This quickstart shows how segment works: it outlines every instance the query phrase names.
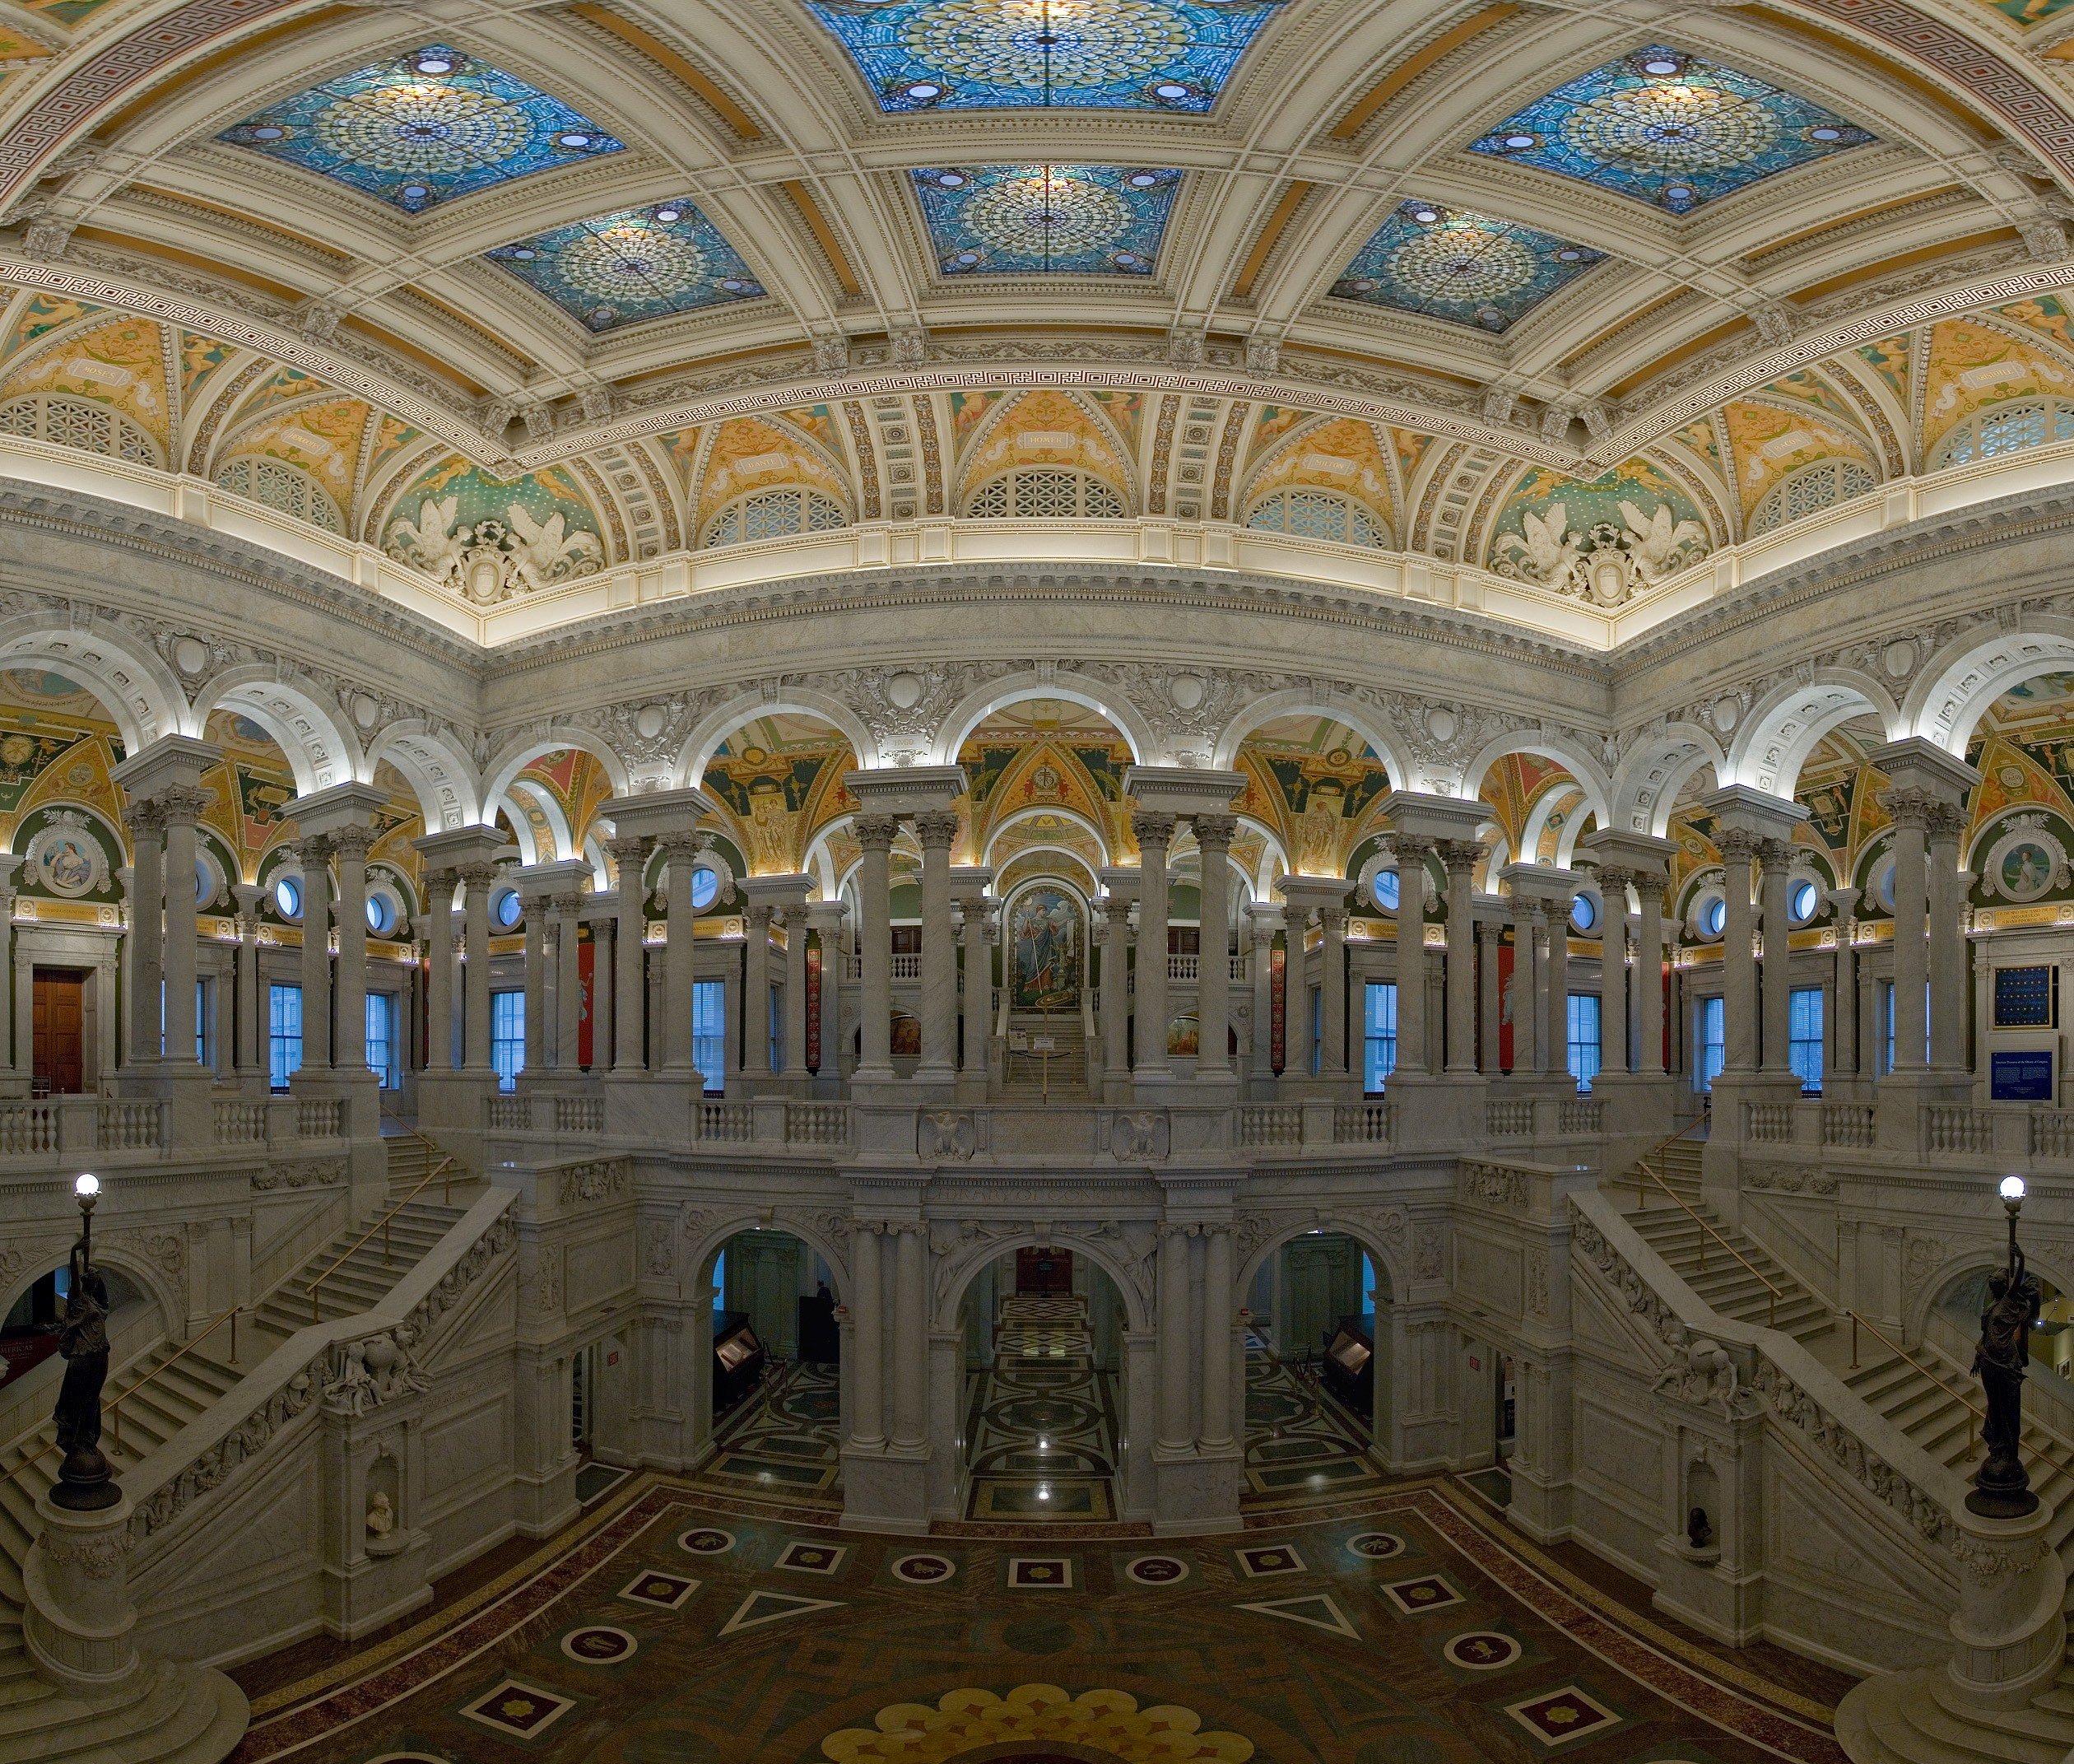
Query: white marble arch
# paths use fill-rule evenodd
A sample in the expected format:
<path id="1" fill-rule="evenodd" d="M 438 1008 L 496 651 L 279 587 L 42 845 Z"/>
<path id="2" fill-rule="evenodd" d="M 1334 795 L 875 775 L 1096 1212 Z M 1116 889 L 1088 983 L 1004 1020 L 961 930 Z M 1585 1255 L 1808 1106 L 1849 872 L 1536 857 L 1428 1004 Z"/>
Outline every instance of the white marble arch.
<path id="1" fill-rule="evenodd" d="M 1046 1236 L 1021 1228 L 999 1237 L 984 1236 L 968 1240 L 960 1236 L 935 1257 L 932 1304 L 934 1333 L 956 1333 L 965 1292 L 981 1267 L 1021 1248 L 1052 1246 L 1084 1256 L 1112 1280 L 1124 1305 L 1128 1328 L 1133 1332 L 1150 1332 L 1153 1328 L 1153 1260 L 1149 1252 L 1142 1267 L 1145 1286 L 1137 1284 L 1140 1270 L 1119 1257 L 1114 1240 L 1088 1236 L 1072 1222 L 1061 1220 Z"/>
<path id="2" fill-rule="evenodd" d="M 1246 877 L 1249 900 L 1266 901 L 1277 877 L 1291 871 L 1286 848 L 1279 834 L 1266 822 L 1252 815 L 1241 814 L 1238 816 L 1242 829 L 1252 831 L 1263 840 L 1264 845 L 1259 871 Z"/>
<path id="3" fill-rule="evenodd" d="M 1328 1205 L 1321 1209 L 1308 1207 L 1287 1219 L 1274 1218 L 1271 1231 L 1238 1263 L 1231 1303 L 1235 1306 L 1242 1301 L 1268 1258 L 1296 1239 L 1317 1232 L 1337 1232 L 1353 1239 L 1370 1257 L 1380 1272 L 1393 1300 L 1401 1299 L 1411 1287 L 1407 1259 L 1411 1226 L 1408 1215 L 1398 1211 L 1394 1216 L 1407 1240 L 1402 1249 L 1390 1249 L 1383 1226 L 1389 1219 L 1337 1211 Z"/>
<path id="4" fill-rule="evenodd" d="M 1537 854 L 1549 817 L 1560 810 L 1566 814 L 1565 822 L 1558 831 L 1557 849 L 1554 860 L 1559 865 L 1568 865 L 1569 850 L 1583 824 L 1594 817 L 1581 786 L 1574 794 L 1559 786 L 1545 790 L 1532 806 L 1523 830 L 1521 843 L 1523 852 Z"/>
<path id="5" fill-rule="evenodd" d="M 1081 829 L 1093 839 L 1105 865 L 1115 862 L 1107 831 L 1089 817 L 1075 809 L 1061 806 L 1037 804 L 1015 810 L 990 830 L 985 853 L 979 861 L 984 863 L 994 863 L 995 847 L 1002 837 L 1017 824 L 1043 816 L 1053 816 Z M 1063 849 L 1066 848 L 1046 845 L 1044 849 Z"/>
<path id="6" fill-rule="evenodd" d="M 696 1235 L 690 1242 L 689 1265 L 700 1287 L 708 1283 L 714 1259 L 732 1237 L 750 1230 L 788 1233 L 816 1253 L 830 1270 L 831 1292 L 839 1303 L 848 1303 L 849 1275 L 846 1257 L 830 1230 L 822 1228 L 835 1222 L 837 1215 L 817 1215 L 818 1222 L 804 1222 L 789 1209 L 780 1214 L 744 1205 L 730 1208 L 724 1206 L 716 1217 L 700 1217 L 695 1224 Z M 679 1226 L 689 1234 L 694 1227 L 686 1221 Z"/>
<path id="7" fill-rule="evenodd" d="M 1274 693 L 1249 702 L 1220 733 L 1213 747 L 1211 764 L 1219 769 L 1233 769 L 1245 738 L 1268 722 L 1286 716 L 1309 714 L 1342 724 L 1360 735 L 1382 761 L 1393 787 L 1409 788 L 1416 770 L 1408 752 L 1386 718 L 1375 709 L 1346 695 L 1327 690 L 1290 690 Z"/>
<path id="8" fill-rule="evenodd" d="M 94 692 L 110 714 L 127 752 L 133 755 L 165 735 L 201 733 L 202 715 L 190 705 L 173 672 L 146 645 L 97 616 L 80 625 L 56 622 L 48 612 L 24 614 L 0 621 L 0 669 L 48 669 Z"/>
<path id="9" fill-rule="evenodd" d="M 1904 1342 L 1912 1344 L 1920 1342 L 1936 1304 L 1961 1276 L 2005 1266 L 2007 1245 L 1997 1233 L 2001 1222 L 1981 1219 L 1979 1235 L 1969 1242 L 1949 1250 L 1905 1298 L 1901 1311 Z M 2049 1245 L 2043 1250 L 2034 1241 L 2024 1246 L 2027 1268 L 2064 1296 L 2074 1296 L 2074 1266 L 2053 1256 Z"/>
<path id="10" fill-rule="evenodd" d="M 370 782 L 376 768 L 385 760 L 410 784 L 418 800 L 427 831 L 446 831 L 472 824 L 478 819 L 480 808 L 472 763 L 444 737 L 429 729 L 422 719 L 412 719 L 391 724 L 378 733 L 366 752 Z"/>
<path id="11" fill-rule="evenodd" d="M 1823 737 L 1848 721 L 1868 714 L 1880 719 L 1886 738 L 1896 738 L 1904 729 L 1902 712 L 1886 688 L 1874 677 L 1854 669 L 1818 669 L 1811 679 L 1780 687 L 1758 701 L 1728 749 L 1726 780 L 1790 799 L 1806 760 Z"/>
<path id="12" fill-rule="evenodd" d="M 825 723 L 849 742 L 855 756 L 855 770 L 871 770 L 882 764 L 878 747 L 868 728 L 850 706 L 832 696 L 789 682 L 773 694 L 754 691 L 744 692 L 702 717 L 682 744 L 671 770 L 671 787 L 698 787 L 714 753 L 728 737 L 760 715 L 783 714 L 815 719 Z"/>
<path id="13" fill-rule="evenodd" d="M 105 1229 L 95 1236 L 93 1245 L 93 1263 L 118 1270 L 145 1301 L 156 1306 L 168 1338 L 185 1333 L 188 1309 L 183 1284 L 122 1236 Z M 9 1286 L 0 1289 L 0 1316 L 4 1316 L 40 1278 L 53 1268 L 63 1267 L 77 1235 L 68 1227 L 50 1230 L 26 1244 L 22 1273 Z M 170 1235 L 179 1229 L 179 1222 L 173 1221 L 142 1227 L 146 1231 L 162 1229 Z"/>
<path id="14" fill-rule="evenodd" d="M 1611 812 L 1601 817 L 1602 826 L 1657 837 L 1663 837 L 1674 806 L 1686 782 L 1704 766 L 1711 766 L 1718 780 L 1727 776 L 1725 755 L 1711 733 L 1695 724 L 1676 722 L 1653 731 L 1624 758 L 1611 784 Z"/>
<path id="15" fill-rule="evenodd" d="M 571 859 L 579 854 L 567 816 L 551 792 L 522 777 L 514 778 L 498 806 L 505 806 L 514 827 L 522 824 L 531 829 L 532 822 L 523 811 L 528 804 L 537 808 L 546 818 L 547 851 L 543 854 L 537 847 L 530 861 L 537 863 Z"/>
<path id="16" fill-rule="evenodd" d="M 1515 753 L 1532 754 L 1556 762 L 1569 771 L 1583 793 L 1583 806 L 1604 823 L 1611 797 L 1611 788 L 1599 761 L 1583 740 L 1556 730 L 1546 729 L 1533 732 L 1515 731 L 1496 737 L 1481 750 L 1465 769 L 1458 794 L 1467 799 L 1476 799 L 1490 769 L 1501 759 Z"/>
<path id="17" fill-rule="evenodd" d="M 989 682 L 970 694 L 946 714 L 929 752 L 929 764 L 954 764 L 967 738 L 988 714 L 1020 702 L 1047 699 L 1076 704 L 1108 720 L 1126 740 L 1137 764 L 1161 763 L 1166 758 L 1155 734 L 1135 707 L 1110 683 L 1064 669 L 1050 675 L 1025 669 Z"/>
<path id="18" fill-rule="evenodd" d="M 503 799 L 520 770 L 541 755 L 565 748 L 578 748 L 589 753 L 605 766 L 615 797 L 632 794 L 628 769 L 621 756 L 594 733 L 572 724 L 549 724 L 532 726 L 500 750 L 486 769 L 480 799 L 484 824 L 491 824 L 496 806 Z"/>
<path id="19" fill-rule="evenodd" d="M 998 868 L 1002 872 L 1018 866 L 1030 866 L 1021 868 L 1012 887 L 1016 892 L 1034 882 L 1048 878 L 1062 880 L 1091 901 L 1101 893 L 1099 881 L 1080 855 L 1063 846 L 1044 845 L 1030 846 L 1017 853 Z M 988 891 L 1002 900 L 999 873 Z"/>
<path id="20" fill-rule="evenodd" d="M 353 732 L 312 688 L 279 678 L 274 670 L 254 664 L 228 670 L 212 678 L 196 695 L 194 714 L 198 732 L 210 711 L 219 710 L 245 718 L 265 730 L 284 752 L 300 797 L 350 782 L 369 780 L 372 770 Z"/>
<path id="21" fill-rule="evenodd" d="M 1902 703 L 1903 726 L 1912 734 L 1925 737 L 1962 758 L 1971 733 L 1985 712 L 2002 694 L 2042 673 L 2074 670 L 2074 619 L 2055 616 L 2030 616 L 2018 628 L 1962 636 L 1929 659 Z"/>

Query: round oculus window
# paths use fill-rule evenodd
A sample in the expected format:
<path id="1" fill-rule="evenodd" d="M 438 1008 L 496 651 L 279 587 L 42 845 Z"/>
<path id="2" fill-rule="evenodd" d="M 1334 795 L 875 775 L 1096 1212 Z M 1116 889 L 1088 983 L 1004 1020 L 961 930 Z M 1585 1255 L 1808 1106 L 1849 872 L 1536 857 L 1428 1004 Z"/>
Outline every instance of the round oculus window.
<path id="1" fill-rule="evenodd" d="M 498 926 L 509 930 L 519 925 L 523 915 L 523 907 L 516 889 L 506 889 L 493 901 L 491 909 L 493 917 Z"/>
<path id="2" fill-rule="evenodd" d="M 1374 878 L 1373 891 L 1377 905 L 1384 910 L 1393 912 L 1398 909 L 1402 896 L 1402 884 L 1399 872 L 1392 869 L 1378 871 Z"/>
<path id="3" fill-rule="evenodd" d="M 1588 894 L 1580 894 L 1574 898 L 1570 917 L 1573 926 L 1580 933 L 1588 933 L 1597 927 L 1600 916 L 1599 904 L 1595 897 Z"/>
<path id="4" fill-rule="evenodd" d="M 1791 886 L 1788 896 L 1789 915 L 1795 923 L 1805 923 L 1814 916 L 1819 905 L 1819 891 L 1813 882 L 1803 879 Z"/>
<path id="5" fill-rule="evenodd" d="M 1702 934 L 1709 937 L 1718 937 L 1724 933 L 1726 914 L 1725 901 L 1715 896 L 1702 905 L 1698 915 L 1698 924 Z"/>
<path id="6" fill-rule="evenodd" d="M 691 903 L 694 911 L 703 911 L 712 905 L 718 897 L 719 885 L 718 873 L 710 868 L 702 866 L 694 869 L 691 879 Z"/>
<path id="7" fill-rule="evenodd" d="M 300 882 L 292 877 L 282 877 L 274 885 L 274 897 L 277 913 L 282 918 L 291 919 L 300 919 L 303 910 L 303 895 Z"/>

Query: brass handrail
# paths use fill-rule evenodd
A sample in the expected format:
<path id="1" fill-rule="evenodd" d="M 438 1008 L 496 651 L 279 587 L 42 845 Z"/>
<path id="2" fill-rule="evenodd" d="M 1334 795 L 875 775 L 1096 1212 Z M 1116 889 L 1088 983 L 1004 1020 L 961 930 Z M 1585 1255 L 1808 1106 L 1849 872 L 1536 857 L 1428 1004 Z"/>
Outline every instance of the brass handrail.
<path id="1" fill-rule="evenodd" d="M 389 1231 L 393 1218 L 434 1180 L 444 1179 L 444 1203 L 450 1203 L 451 1172 L 456 1161 L 451 1155 L 443 1155 L 440 1163 L 427 1172 L 415 1187 L 314 1279 L 310 1289 L 313 1324 L 321 1320 L 320 1300 L 322 1286 L 338 1268 L 379 1231 L 384 1236 L 384 1262 L 393 1260 Z"/>
<path id="2" fill-rule="evenodd" d="M 1686 1137 L 1691 1130 L 1691 1124 L 1667 1135 L 1637 1160 L 1637 1197 L 1638 1210 L 1646 1210 L 1647 1197 L 1641 1180 L 1642 1167 L 1653 1161 L 1660 1160 L 1670 1145 Z M 1653 1169 L 1649 1173 L 1654 1177 L 1655 1173 Z"/>
<path id="3" fill-rule="evenodd" d="M 1887 1348 L 1955 1399 L 1969 1413 L 1967 1451 L 1969 1459 L 1975 1446 L 1975 1420 L 1985 1420 L 1985 1410 L 1890 1338 L 1870 1320 L 1852 1309 L 1848 1313 L 1853 1323 L 1853 1369 L 1858 1365 L 1857 1330 L 1860 1324 Z M 2024 1431 L 2036 1431 L 2062 1447 L 2074 1452 L 2074 1444 L 2034 1417 L 2023 1422 Z M 2066 1468 L 2044 1451 L 2019 1437 L 2018 1448 L 2034 1459 L 2055 1468 Z"/>
<path id="4" fill-rule="evenodd" d="M 1638 1171 L 1646 1175 L 1664 1189 L 1665 1193 L 1696 1222 L 1707 1236 L 1711 1236 L 1767 1289 L 1767 1327 L 1775 1326 L 1776 1301 L 1787 1295 L 1669 1185 L 1663 1177 L 1642 1161 L 1638 1161 Z M 1705 1237 L 1700 1242 L 1700 1269 L 1705 1269 Z"/>
<path id="5" fill-rule="evenodd" d="M 244 1307 L 235 1305 L 214 1320 L 201 1333 L 187 1342 L 152 1371 L 120 1392 L 109 1401 L 109 1407 L 112 1422 L 112 1445 L 120 1450 L 119 1410 L 121 1403 L 155 1380 L 160 1373 L 202 1343 L 227 1320 L 232 1322 L 232 1363 L 236 1360 L 235 1320 Z M 55 1439 L 47 1441 L 34 1453 L 6 1472 L 4 1479 L 11 1479 L 35 1464 L 55 1448 Z"/>

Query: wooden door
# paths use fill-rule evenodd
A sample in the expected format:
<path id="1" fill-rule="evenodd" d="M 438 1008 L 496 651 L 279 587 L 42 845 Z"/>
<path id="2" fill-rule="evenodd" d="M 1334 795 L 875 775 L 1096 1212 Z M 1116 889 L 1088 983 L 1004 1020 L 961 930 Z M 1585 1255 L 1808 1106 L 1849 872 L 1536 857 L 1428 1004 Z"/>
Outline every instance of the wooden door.
<path id="1" fill-rule="evenodd" d="M 35 1091 L 44 1095 L 77 1094 L 84 1091 L 85 988 L 88 975 L 85 970 L 36 967 L 33 978 L 33 1077 Z"/>
<path id="2" fill-rule="evenodd" d="M 1016 1253 L 1016 1291 L 1019 1295 L 1049 1295 L 1069 1293 L 1072 1290 L 1072 1252 L 1043 1246 L 1019 1249 Z"/>

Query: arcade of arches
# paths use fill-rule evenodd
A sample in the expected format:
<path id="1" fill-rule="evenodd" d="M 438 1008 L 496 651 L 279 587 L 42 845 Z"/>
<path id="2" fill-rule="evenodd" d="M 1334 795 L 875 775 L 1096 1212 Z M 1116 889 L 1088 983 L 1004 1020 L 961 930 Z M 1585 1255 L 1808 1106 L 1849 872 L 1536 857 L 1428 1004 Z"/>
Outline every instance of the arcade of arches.
<path id="1" fill-rule="evenodd" d="M 2057 1764 L 2074 1755 L 2074 1108 L 2062 1015 L 2074 949 L 2074 0 L 0 0 L 0 1760 L 401 1764 L 1189 1760 Z M 2039 1284 L 2016 1453 L 2036 1507 L 1996 1511 L 1974 1350 L 2016 1241 Z M 99 1484 L 81 1431 L 105 1338 Z"/>

